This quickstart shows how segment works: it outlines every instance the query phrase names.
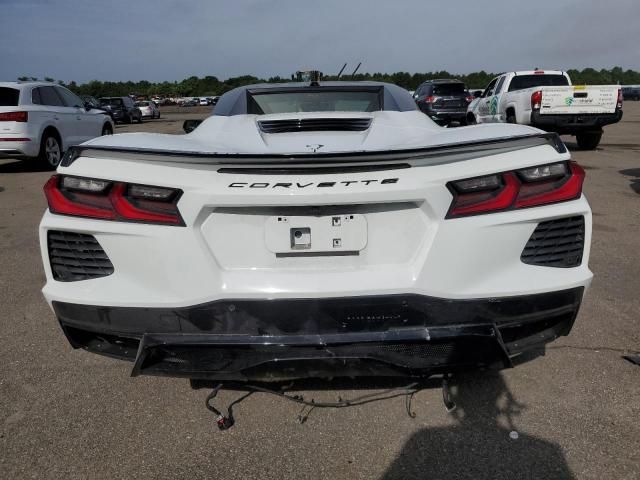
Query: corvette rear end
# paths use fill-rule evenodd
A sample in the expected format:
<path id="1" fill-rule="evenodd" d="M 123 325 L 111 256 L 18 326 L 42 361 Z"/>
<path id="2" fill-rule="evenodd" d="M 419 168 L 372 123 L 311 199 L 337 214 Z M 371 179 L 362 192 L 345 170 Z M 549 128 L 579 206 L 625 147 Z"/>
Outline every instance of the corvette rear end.
<path id="1" fill-rule="evenodd" d="M 556 136 L 525 127 L 488 125 L 448 131 L 435 126 L 419 112 L 379 112 L 363 114 L 305 114 L 209 119 L 191 134 L 173 139 L 158 135 L 119 135 L 72 149 L 45 188 L 49 206 L 39 229 L 47 283 L 43 290 L 72 346 L 134 362 L 133 374 L 167 375 L 201 379 L 262 381 L 312 377 L 409 375 L 422 376 L 471 368 L 511 365 L 516 358 L 570 332 L 592 275 L 587 266 L 591 233 L 591 212 L 582 192 L 583 173 Z M 244 140 L 244 150 L 228 148 L 235 135 Z M 229 143 L 214 150 L 207 146 L 213 137 Z"/>

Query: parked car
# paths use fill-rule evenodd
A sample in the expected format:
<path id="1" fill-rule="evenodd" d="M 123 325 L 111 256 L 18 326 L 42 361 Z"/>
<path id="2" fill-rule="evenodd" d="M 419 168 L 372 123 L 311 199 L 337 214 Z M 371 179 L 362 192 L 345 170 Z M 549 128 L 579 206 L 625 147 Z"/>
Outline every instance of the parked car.
<path id="1" fill-rule="evenodd" d="M 640 87 L 622 87 L 622 91 L 623 99 L 626 100 L 633 100 L 637 101 L 640 100 Z"/>
<path id="2" fill-rule="evenodd" d="M 202 106 L 206 106 L 210 104 L 210 100 L 206 97 L 203 97 L 199 98 L 199 105 Z"/>
<path id="3" fill-rule="evenodd" d="M 131 123 L 135 121 L 142 124 L 142 113 L 138 107 L 136 107 L 135 103 L 129 96 L 125 96 L 121 97 L 103 97 L 99 99 L 100 105 L 109 110 L 115 122 Z"/>
<path id="4" fill-rule="evenodd" d="M 140 101 L 135 104 L 139 109 L 141 113 L 143 118 L 150 118 L 155 119 L 160 118 L 160 110 L 153 101 Z"/>
<path id="5" fill-rule="evenodd" d="M 493 79 L 478 99 L 469 105 L 467 117 L 468 123 L 514 123 L 533 126 L 548 131 L 564 134 L 575 135 L 579 147 L 583 149 L 595 149 L 600 141 L 604 126 L 618 122 L 622 117 L 622 94 L 619 85 L 572 86 L 567 72 L 536 70 L 505 73 Z"/>
<path id="6" fill-rule="evenodd" d="M 47 282 L 43 291 L 72 346 L 133 362 L 133 374 L 169 375 L 212 381 L 271 381 L 305 377 L 420 376 L 498 365 L 509 366 L 571 330 L 592 274 L 587 266 L 592 225 L 589 205 L 582 193 L 584 173 L 556 135 L 519 125 L 499 124 L 446 130 L 421 113 L 407 91 L 395 85 L 376 82 L 316 82 L 245 86 L 223 94 L 213 114 L 187 136 L 143 133 L 104 137 L 75 148 L 44 187 L 49 207 L 40 224 L 40 242 Z"/>
<path id="7" fill-rule="evenodd" d="M 46 167 L 55 168 L 60 161 L 64 152 L 72 145 L 76 145 L 101 135 L 109 135 L 113 133 L 113 123 L 105 112 L 85 105 L 79 97 L 64 87 L 45 82 L 1 82 L 0 87 L 0 158 L 10 157 L 14 158 L 37 159 Z"/>
<path id="8" fill-rule="evenodd" d="M 464 125 L 466 122 L 467 105 L 471 102 L 472 98 L 467 91 L 464 83 L 458 80 L 444 79 L 427 80 L 419 86 L 414 93 L 414 97 L 419 109 L 437 123 L 441 125 L 450 125 L 453 121 Z"/>
<path id="9" fill-rule="evenodd" d="M 101 105 L 98 99 L 92 96 L 88 95 L 80 95 L 81 100 L 84 102 L 85 107 L 88 107 L 92 109 L 101 110 L 106 114 L 113 120 L 112 114 L 111 110 Z"/>

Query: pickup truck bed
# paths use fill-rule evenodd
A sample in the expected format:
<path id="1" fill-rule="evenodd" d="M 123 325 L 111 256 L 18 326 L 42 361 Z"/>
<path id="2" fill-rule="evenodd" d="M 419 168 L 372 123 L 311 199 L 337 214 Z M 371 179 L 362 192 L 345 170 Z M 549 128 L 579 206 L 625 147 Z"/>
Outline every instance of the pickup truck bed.
<path id="1" fill-rule="evenodd" d="M 468 110 L 467 121 L 471 123 L 515 123 L 533 126 L 547 131 L 575 135 L 579 146 L 584 149 L 595 149 L 599 143 L 604 126 L 618 122 L 622 117 L 622 104 L 621 91 L 618 85 L 602 86 L 573 86 L 566 73 L 553 71 L 533 71 L 531 72 L 512 72 L 503 74 L 492 81 L 479 98 L 472 102 Z"/>

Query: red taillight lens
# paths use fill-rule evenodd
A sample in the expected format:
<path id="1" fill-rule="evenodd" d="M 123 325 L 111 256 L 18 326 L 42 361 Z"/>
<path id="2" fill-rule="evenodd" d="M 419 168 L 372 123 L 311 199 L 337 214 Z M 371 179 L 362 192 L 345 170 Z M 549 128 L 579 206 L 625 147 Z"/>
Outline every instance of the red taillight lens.
<path id="1" fill-rule="evenodd" d="M 623 97 L 622 90 L 620 89 L 618 89 L 617 100 L 617 108 L 622 108 L 623 104 Z"/>
<path id="2" fill-rule="evenodd" d="M 426 103 L 434 103 L 436 101 L 437 97 L 435 96 L 427 96 L 422 100 Z"/>
<path id="3" fill-rule="evenodd" d="M 177 203 L 182 193 L 181 190 L 168 188 L 129 184 L 104 180 L 54 175 L 45 185 L 44 190 L 48 201 L 49 209 L 52 213 L 108 220 L 185 226 L 177 207 Z"/>
<path id="4" fill-rule="evenodd" d="M 474 99 L 474 96 L 467 96 L 465 99 L 467 103 L 471 103 Z"/>
<path id="5" fill-rule="evenodd" d="M 574 162 L 562 162 L 553 164 L 452 182 L 447 185 L 454 198 L 446 218 L 453 218 L 551 204 L 575 199 L 580 197 L 585 174 L 584 170 Z"/>
<path id="6" fill-rule="evenodd" d="M 537 91 L 531 94 L 531 108 L 534 109 L 540 109 L 542 98 L 542 91 Z"/>
<path id="7" fill-rule="evenodd" d="M 26 122 L 28 121 L 28 112 L 23 111 L 21 112 L 10 112 L 0 113 L 0 121 Z"/>

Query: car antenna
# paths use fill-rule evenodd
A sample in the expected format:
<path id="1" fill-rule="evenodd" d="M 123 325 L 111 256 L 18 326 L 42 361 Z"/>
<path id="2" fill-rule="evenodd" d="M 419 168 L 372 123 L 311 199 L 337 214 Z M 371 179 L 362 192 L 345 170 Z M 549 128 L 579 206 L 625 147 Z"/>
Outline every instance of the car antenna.
<path id="1" fill-rule="evenodd" d="M 358 63 L 358 64 L 354 70 L 351 75 L 351 76 L 352 81 L 356 73 L 360 67 L 362 62 Z"/>
<path id="2" fill-rule="evenodd" d="M 335 79 L 339 80 L 340 77 L 344 70 L 347 66 L 347 63 L 345 63 L 337 75 L 337 78 Z"/>

